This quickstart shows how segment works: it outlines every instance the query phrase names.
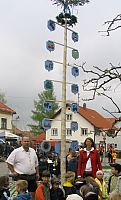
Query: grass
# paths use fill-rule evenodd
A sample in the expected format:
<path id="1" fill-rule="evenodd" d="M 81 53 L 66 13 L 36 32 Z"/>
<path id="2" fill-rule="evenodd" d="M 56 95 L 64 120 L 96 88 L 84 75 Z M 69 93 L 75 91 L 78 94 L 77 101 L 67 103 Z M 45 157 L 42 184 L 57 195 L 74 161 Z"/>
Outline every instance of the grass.
<path id="1" fill-rule="evenodd" d="M 109 166 L 103 166 L 102 169 L 111 169 L 111 166 L 107 165 Z"/>

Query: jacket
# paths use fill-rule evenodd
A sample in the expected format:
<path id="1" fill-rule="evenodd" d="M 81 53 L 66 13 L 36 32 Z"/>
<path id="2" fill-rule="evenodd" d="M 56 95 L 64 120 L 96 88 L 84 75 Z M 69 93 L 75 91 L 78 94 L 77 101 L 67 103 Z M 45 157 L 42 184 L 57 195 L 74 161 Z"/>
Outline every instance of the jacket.
<path id="1" fill-rule="evenodd" d="M 63 190 L 60 188 L 55 189 L 51 188 L 50 191 L 50 196 L 51 200 L 64 200 L 65 199 L 64 196 Z"/>
<path id="2" fill-rule="evenodd" d="M 17 196 L 17 200 L 30 200 L 31 198 L 31 197 L 30 193 L 27 192 L 23 194 L 20 194 Z"/>
<path id="3" fill-rule="evenodd" d="M 76 187 L 74 185 L 73 186 L 71 182 L 67 181 L 65 181 L 63 185 L 63 188 L 65 193 L 65 197 L 66 197 L 71 194 L 76 194 L 77 192 L 76 191 Z"/>
<path id="4" fill-rule="evenodd" d="M 101 182 L 98 180 L 100 179 L 95 178 L 95 180 L 99 186 L 100 190 L 102 193 L 102 197 L 103 199 L 107 199 L 108 195 L 107 191 L 107 187 L 105 182 L 104 179 L 101 185 Z"/>
<path id="5" fill-rule="evenodd" d="M 35 197 L 36 200 L 50 200 L 50 191 L 49 187 L 42 184 L 39 184 L 39 185 L 36 190 Z"/>
<path id="6" fill-rule="evenodd" d="M 102 166 L 100 161 L 100 157 L 97 150 L 95 149 L 91 151 L 90 152 L 90 157 L 92 169 L 92 175 L 95 179 L 96 175 L 96 173 L 98 169 L 101 170 L 102 170 Z M 78 163 L 78 176 L 82 176 L 83 177 L 85 169 L 86 169 L 87 157 L 87 152 L 84 150 L 82 150 L 81 149 L 79 158 Z"/>

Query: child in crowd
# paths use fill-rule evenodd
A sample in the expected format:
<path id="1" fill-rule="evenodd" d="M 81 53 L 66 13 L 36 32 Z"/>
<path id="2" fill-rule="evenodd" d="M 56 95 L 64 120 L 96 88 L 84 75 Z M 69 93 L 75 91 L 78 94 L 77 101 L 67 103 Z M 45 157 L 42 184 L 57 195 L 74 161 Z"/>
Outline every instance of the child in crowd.
<path id="1" fill-rule="evenodd" d="M 116 184 L 115 188 L 109 195 L 109 200 L 121 200 L 121 169 L 120 170 L 119 169 L 120 173 L 118 173 L 117 183 Z M 119 165 L 120 169 L 121 167 L 121 165 L 118 164 L 116 165 Z"/>
<path id="2" fill-rule="evenodd" d="M 16 183 L 16 191 L 18 192 L 18 196 L 13 200 L 30 200 L 31 198 L 31 197 L 30 193 L 27 192 L 28 186 L 28 182 L 25 180 L 18 180 Z"/>
<path id="3" fill-rule="evenodd" d="M 80 177 L 75 180 L 75 184 L 74 184 L 76 188 L 76 193 L 80 195 L 80 188 L 84 185 L 86 185 L 86 180 L 84 178 Z"/>
<path id="4" fill-rule="evenodd" d="M 50 172 L 46 170 L 42 172 L 42 178 L 41 176 L 42 180 L 42 183 L 39 184 L 36 190 L 36 192 L 35 196 L 36 200 L 50 200 L 50 183 L 49 185 L 50 177 Z"/>
<path id="5" fill-rule="evenodd" d="M 83 185 L 80 189 L 80 193 L 83 198 L 83 200 L 98 200 L 98 195 L 94 192 L 92 187 L 91 187 L 87 184 L 88 185 Z"/>
<path id="6" fill-rule="evenodd" d="M 113 175 L 109 178 L 108 187 L 108 194 L 112 192 L 114 190 L 115 190 L 117 183 L 118 178 L 121 174 L 121 165 L 117 163 L 113 164 L 111 164 L 112 170 L 111 168 L 112 174 Z"/>
<path id="7" fill-rule="evenodd" d="M 86 184 L 91 188 L 93 192 L 97 194 L 97 197 L 98 195 L 101 196 L 101 192 L 99 186 L 93 177 L 89 176 L 88 176 L 84 179 L 86 179 Z"/>
<path id="8" fill-rule="evenodd" d="M 115 150 L 112 150 L 112 162 L 115 163 L 116 163 L 117 154 Z"/>
<path id="9" fill-rule="evenodd" d="M 70 171 L 68 171 L 65 176 L 65 181 L 63 185 L 63 188 L 65 192 L 65 197 L 66 197 L 71 194 L 76 194 L 76 187 L 74 186 L 75 174 L 74 172 Z"/>
<path id="10" fill-rule="evenodd" d="M 12 198 L 10 196 L 10 192 L 8 187 L 9 185 L 9 177 L 7 176 L 1 176 L 0 179 L 0 200 L 12 200 Z"/>
<path id="11" fill-rule="evenodd" d="M 53 178 L 51 181 L 52 188 L 50 190 L 50 196 L 51 200 L 64 200 L 64 198 L 65 200 L 63 191 L 60 187 L 59 189 L 60 182 L 57 178 Z"/>
<path id="12" fill-rule="evenodd" d="M 102 170 L 98 170 L 96 173 L 96 177 L 95 180 L 99 186 L 101 192 L 101 196 L 100 199 L 107 199 L 108 195 L 107 190 L 107 186 L 104 180 L 104 175 Z"/>

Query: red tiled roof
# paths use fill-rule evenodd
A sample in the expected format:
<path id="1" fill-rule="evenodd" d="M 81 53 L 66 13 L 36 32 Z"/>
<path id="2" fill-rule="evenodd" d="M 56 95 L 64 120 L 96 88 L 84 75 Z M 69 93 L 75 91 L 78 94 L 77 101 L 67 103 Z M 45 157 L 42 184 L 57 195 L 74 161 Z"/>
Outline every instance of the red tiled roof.
<path id="1" fill-rule="evenodd" d="M 16 113 L 16 112 L 3 103 L 1 101 L 0 103 L 0 111 L 7 113 L 17 114 Z"/>
<path id="2" fill-rule="evenodd" d="M 110 118 L 110 120 L 106 118 L 105 118 L 96 111 L 88 108 L 86 107 L 80 107 L 79 110 L 79 114 L 82 116 L 92 124 L 96 127 L 100 129 L 108 129 L 112 128 L 112 122 L 115 120 L 112 118 Z"/>
<path id="3" fill-rule="evenodd" d="M 92 109 L 87 108 L 86 105 L 86 103 L 82 108 L 80 105 L 79 110 L 78 114 L 79 113 L 82 116 L 94 126 L 100 129 L 108 129 L 112 128 L 112 123 L 114 122 L 115 118 L 106 118 L 104 117 L 96 111 Z M 53 117 L 54 119 L 61 111 L 61 109 L 59 109 Z M 70 104 L 65 105 L 68 106 L 70 106 Z M 115 126 L 114 128 L 116 128 Z"/>
<path id="4" fill-rule="evenodd" d="M 46 138 L 46 134 L 44 133 L 40 134 L 39 133 L 36 137 L 36 140 L 45 140 Z"/>

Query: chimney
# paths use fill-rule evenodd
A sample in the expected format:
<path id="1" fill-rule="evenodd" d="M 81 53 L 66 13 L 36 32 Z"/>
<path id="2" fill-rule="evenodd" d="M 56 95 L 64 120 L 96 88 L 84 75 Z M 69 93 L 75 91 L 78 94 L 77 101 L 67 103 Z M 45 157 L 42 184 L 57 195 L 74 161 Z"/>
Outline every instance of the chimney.
<path id="1" fill-rule="evenodd" d="M 86 103 L 83 103 L 83 108 L 86 109 Z"/>

